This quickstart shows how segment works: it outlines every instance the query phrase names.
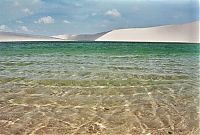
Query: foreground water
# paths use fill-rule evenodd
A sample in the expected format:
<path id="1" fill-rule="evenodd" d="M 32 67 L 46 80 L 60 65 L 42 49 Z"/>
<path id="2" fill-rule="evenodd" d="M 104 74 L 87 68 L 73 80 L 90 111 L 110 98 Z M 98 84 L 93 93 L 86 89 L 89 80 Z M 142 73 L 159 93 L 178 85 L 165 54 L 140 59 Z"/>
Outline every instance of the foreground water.
<path id="1" fill-rule="evenodd" d="M 199 44 L 151 43 L 127 43 L 87 42 L 19 42 L 17 43 L 0 43 L 0 134 L 6 135 L 17 134 L 21 135 L 26 134 L 96 134 L 128 134 L 139 135 L 137 134 L 156 135 L 174 134 L 181 135 L 194 135 L 198 134 L 199 128 L 199 114 L 198 110 L 199 102 Z"/>

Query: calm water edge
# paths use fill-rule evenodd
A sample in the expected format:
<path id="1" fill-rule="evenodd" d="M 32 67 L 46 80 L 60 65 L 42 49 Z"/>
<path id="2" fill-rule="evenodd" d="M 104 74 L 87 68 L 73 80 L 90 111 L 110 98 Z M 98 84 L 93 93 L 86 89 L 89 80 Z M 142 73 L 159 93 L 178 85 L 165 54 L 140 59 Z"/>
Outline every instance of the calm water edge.
<path id="1" fill-rule="evenodd" d="M 17 134 L 21 135 L 26 134 L 50 134 L 54 135 L 75 134 L 107 134 L 120 135 L 124 134 L 137 135 L 163 135 L 167 134 L 182 135 L 197 135 L 199 131 L 199 56 L 200 48 L 199 44 L 156 43 L 87 42 L 16 42 L 12 43 L 0 43 L 0 134 L 6 135 Z"/>

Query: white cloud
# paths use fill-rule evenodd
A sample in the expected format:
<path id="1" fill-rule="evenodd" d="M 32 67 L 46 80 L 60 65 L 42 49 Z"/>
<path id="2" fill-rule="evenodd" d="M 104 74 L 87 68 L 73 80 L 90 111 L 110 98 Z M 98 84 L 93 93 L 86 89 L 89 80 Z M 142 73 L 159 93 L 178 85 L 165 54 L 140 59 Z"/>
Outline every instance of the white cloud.
<path id="1" fill-rule="evenodd" d="M 76 8 L 77 7 L 81 7 L 82 5 L 79 3 L 75 3 Z"/>
<path id="2" fill-rule="evenodd" d="M 0 31 L 9 31 L 9 28 L 5 25 L 0 25 Z"/>
<path id="3" fill-rule="evenodd" d="M 67 24 L 70 24 L 71 22 L 67 20 L 62 21 Z"/>
<path id="4" fill-rule="evenodd" d="M 41 2 L 41 0 L 32 0 L 33 3 L 37 3 Z"/>
<path id="5" fill-rule="evenodd" d="M 14 4 L 14 6 L 19 6 L 20 5 L 18 1 L 15 1 Z"/>
<path id="6" fill-rule="evenodd" d="M 20 30 L 25 31 L 23 32 L 28 32 L 30 30 L 25 26 L 20 26 Z"/>
<path id="7" fill-rule="evenodd" d="M 106 15 L 116 17 L 120 17 L 121 16 L 120 12 L 116 9 L 111 9 L 113 10 L 109 10 L 104 14 Z"/>
<path id="8" fill-rule="evenodd" d="M 55 22 L 54 18 L 53 18 L 50 16 L 45 16 L 47 17 L 43 17 L 39 19 L 39 20 L 34 22 L 34 23 L 45 24 L 51 24 Z"/>
<path id="9" fill-rule="evenodd" d="M 93 13 L 90 15 L 95 16 L 97 15 L 97 13 Z"/>
<path id="10" fill-rule="evenodd" d="M 29 15 L 32 15 L 33 13 L 30 9 L 26 8 L 22 10 L 23 12 Z"/>
<path id="11" fill-rule="evenodd" d="M 22 21 L 18 20 L 17 19 L 16 23 L 20 24 L 24 23 Z"/>

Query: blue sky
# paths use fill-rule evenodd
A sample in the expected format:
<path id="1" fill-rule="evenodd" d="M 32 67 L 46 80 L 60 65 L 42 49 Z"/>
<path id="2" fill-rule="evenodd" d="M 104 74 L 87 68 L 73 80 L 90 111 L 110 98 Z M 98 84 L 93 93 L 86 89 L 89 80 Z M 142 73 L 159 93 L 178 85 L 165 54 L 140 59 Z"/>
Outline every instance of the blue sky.
<path id="1" fill-rule="evenodd" d="M 138 27 L 144 27 L 161 25 L 170 24 L 177 24 L 190 22 L 194 21 L 199 20 L 198 9 L 199 4 L 197 0 L 0 0 L 0 31 L 7 31 L 19 33 L 23 33 L 41 35 L 73 34 L 94 33 L 112 30 L 113 29 L 123 28 Z"/>

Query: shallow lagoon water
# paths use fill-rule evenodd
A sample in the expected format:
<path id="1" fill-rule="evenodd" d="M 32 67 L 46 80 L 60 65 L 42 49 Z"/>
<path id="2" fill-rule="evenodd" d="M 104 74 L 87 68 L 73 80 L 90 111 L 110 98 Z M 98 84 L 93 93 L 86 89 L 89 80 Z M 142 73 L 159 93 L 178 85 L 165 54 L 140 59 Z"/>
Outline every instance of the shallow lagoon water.
<path id="1" fill-rule="evenodd" d="M 184 135 L 196 135 L 199 131 L 199 65 L 199 44 L 157 43 L 142 43 L 98 42 L 17 42 L 15 43 L 0 43 L 0 134 L 8 135 L 13 134 L 83 134 L 131 134 L 136 135 L 140 134 L 153 135 L 167 134 Z"/>

